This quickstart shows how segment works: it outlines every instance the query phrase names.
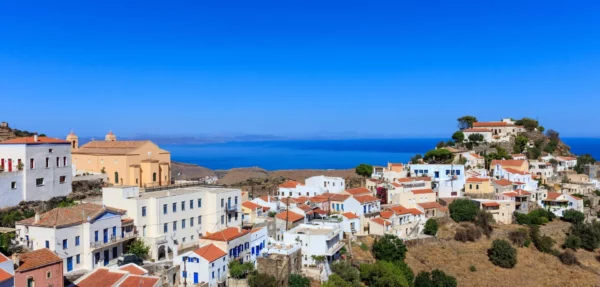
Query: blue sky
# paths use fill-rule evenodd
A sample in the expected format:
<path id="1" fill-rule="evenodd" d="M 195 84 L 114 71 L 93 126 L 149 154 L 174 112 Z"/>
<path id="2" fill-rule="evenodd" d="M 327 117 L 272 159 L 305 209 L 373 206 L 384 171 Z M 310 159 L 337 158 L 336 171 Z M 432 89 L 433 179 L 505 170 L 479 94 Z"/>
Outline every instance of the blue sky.
<path id="1" fill-rule="evenodd" d="M 103 135 L 109 128 L 119 135 L 152 134 L 269 134 L 291 136 L 325 135 L 331 132 L 364 137 L 391 136 L 449 136 L 456 127 L 455 119 L 464 114 L 474 114 L 481 120 L 495 120 L 504 117 L 538 117 L 545 127 L 557 129 L 565 136 L 600 136 L 598 107 L 600 102 L 600 1 L 586 1 L 255 1 L 3 1 L 0 5 L 0 118 L 16 127 L 63 137 L 72 129 L 82 136 Z"/>

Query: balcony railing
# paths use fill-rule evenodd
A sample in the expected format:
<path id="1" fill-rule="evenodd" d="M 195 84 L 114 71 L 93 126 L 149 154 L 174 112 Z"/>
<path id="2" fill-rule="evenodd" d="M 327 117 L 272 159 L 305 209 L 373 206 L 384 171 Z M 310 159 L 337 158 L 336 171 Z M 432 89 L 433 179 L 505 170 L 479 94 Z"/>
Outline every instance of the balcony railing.
<path id="1" fill-rule="evenodd" d="M 105 241 L 91 242 L 90 241 L 90 246 L 92 249 L 96 249 L 118 243 L 137 237 L 137 233 L 135 232 L 126 232 L 128 233 L 123 233 L 122 236 L 112 236 Z"/>
<path id="2" fill-rule="evenodd" d="M 166 235 L 162 235 L 162 236 L 155 237 L 154 240 L 156 244 L 168 243 L 166 242 L 168 242 L 166 238 Z"/>
<path id="3" fill-rule="evenodd" d="M 226 207 L 227 211 L 230 212 L 237 211 L 237 204 L 233 204 L 233 205 L 228 204 Z"/>

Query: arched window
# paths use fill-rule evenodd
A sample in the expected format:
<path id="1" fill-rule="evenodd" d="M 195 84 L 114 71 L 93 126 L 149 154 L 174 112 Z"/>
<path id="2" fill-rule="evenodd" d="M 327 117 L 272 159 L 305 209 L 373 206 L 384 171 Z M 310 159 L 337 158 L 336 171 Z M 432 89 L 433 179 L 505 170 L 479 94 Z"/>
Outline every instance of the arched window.
<path id="1" fill-rule="evenodd" d="M 115 183 L 119 183 L 119 176 L 118 172 L 115 172 Z"/>
<path id="2" fill-rule="evenodd" d="M 156 182 L 157 180 L 157 174 L 155 173 L 153 173 L 153 182 Z"/>

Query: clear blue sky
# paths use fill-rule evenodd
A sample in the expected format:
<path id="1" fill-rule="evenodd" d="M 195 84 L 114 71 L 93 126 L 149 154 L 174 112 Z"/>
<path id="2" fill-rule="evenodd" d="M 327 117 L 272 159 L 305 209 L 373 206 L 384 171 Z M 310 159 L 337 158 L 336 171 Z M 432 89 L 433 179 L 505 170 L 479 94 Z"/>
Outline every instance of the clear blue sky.
<path id="1" fill-rule="evenodd" d="M 226 133 L 291 135 L 323 135 L 330 131 L 366 136 L 449 136 L 456 127 L 455 118 L 471 113 L 481 120 L 495 120 L 504 117 L 538 117 L 544 126 L 556 129 L 566 136 L 600 136 L 600 30 L 600 1 L 347 1 L 236 1 L 1 1 L 0 6 L 0 119 L 20 128 L 64 136 L 72 129 L 82 136 L 103 135 L 109 129 L 122 136 L 144 133 L 159 134 L 203 134 Z"/>

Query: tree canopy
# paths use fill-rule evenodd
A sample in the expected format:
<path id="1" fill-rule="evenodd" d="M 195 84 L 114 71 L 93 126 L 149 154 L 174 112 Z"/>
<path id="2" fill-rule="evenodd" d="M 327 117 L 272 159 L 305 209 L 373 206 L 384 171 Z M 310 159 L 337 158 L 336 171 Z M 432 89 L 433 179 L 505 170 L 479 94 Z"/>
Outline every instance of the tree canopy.
<path id="1" fill-rule="evenodd" d="M 242 279 L 247 277 L 250 273 L 254 271 L 254 264 L 250 262 L 242 263 L 236 260 L 234 260 L 229 262 L 229 267 L 228 265 L 230 276 L 236 279 Z"/>
<path id="2" fill-rule="evenodd" d="M 373 264 L 360 264 L 360 272 L 361 278 L 368 286 L 373 287 L 410 287 L 409 279 L 405 278 L 404 273 L 398 272 L 397 267 L 394 263 L 386 261 L 378 261 Z"/>
<path id="3" fill-rule="evenodd" d="M 529 141 L 528 138 L 522 135 L 518 135 L 515 139 L 513 150 L 514 153 L 522 153 L 525 149 Z"/>
<path id="4" fill-rule="evenodd" d="M 416 154 L 415 156 L 411 157 L 410 162 L 413 164 L 418 164 L 421 159 L 423 158 L 421 154 Z"/>
<path id="5" fill-rule="evenodd" d="M 514 123 L 517 125 L 522 126 L 528 131 L 532 131 L 538 128 L 539 124 L 537 120 L 530 118 L 525 117 L 520 120 L 518 120 Z"/>
<path id="6" fill-rule="evenodd" d="M 278 286 L 277 281 L 275 277 L 267 274 L 261 273 L 256 273 L 249 276 L 248 277 L 248 286 L 251 287 L 276 287 Z"/>
<path id="7" fill-rule="evenodd" d="M 491 262 L 496 265 L 503 268 L 511 268 L 515 266 L 517 262 L 517 250 L 513 247 L 511 245 L 508 241 L 504 240 L 497 239 L 493 241 L 492 246 L 488 251 L 488 256 Z"/>
<path id="8" fill-rule="evenodd" d="M 462 143 L 464 141 L 465 137 L 464 133 L 461 131 L 457 131 L 452 135 L 452 139 L 457 143 Z"/>
<path id="9" fill-rule="evenodd" d="M 461 131 L 462 130 L 474 127 L 473 126 L 473 123 L 477 122 L 477 118 L 476 117 L 467 115 L 468 116 L 464 116 L 457 119 L 458 123 L 458 127 Z"/>
<path id="10" fill-rule="evenodd" d="M 288 282 L 288 286 L 291 287 L 309 287 L 310 285 L 310 280 L 307 278 L 299 274 L 293 273 L 289 275 Z"/>
<path id="11" fill-rule="evenodd" d="M 458 222 L 467 221 L 473 221 L 477 215 L 479 209 L 475 203 L 468 199 L 456 199 L 451 202 L 449 206 L 450 217 L 454 220 Z"/>
<path id="12" fill-rule="evenodd" d="M 477 133 L 472 133 L 474 134 L 470 134 L 468 137 L 469 142 L 475 143 L 476 144 L 480 144 L 478 143 L 484 142 L 485 138 L 484 138 L 483 134 Z"/>
<path id="13" fill-rule="evenodd" d="M 129 251 L 128 252 L 137 256 L 140 258 L 145 258 L 148 254 L 150 249 L 151 248 L 147 245 L 141 240 L 135 239 L 137 240 L 133 241 L 129 247 Z"/>
<path id="14" fill-rule="evenodd" d="M 373 254 L 375 259 L 393 262 L 396 261 L 402 261 L 404 260 L 407 249 L 402 239 L 401 239 L 394 235 L 386 234 L 380 239 L 376 241 L 373 245 Z"/>
<path id="15" fill-rule="evenodd" d="M 356 174 L 366 178 L 371 176 L 373 173 L 373 166 L 371 165 L 365 164 L 361 164 L 357 166 L 355 170 Z"/>
<path id="16" fill-rule="evenodd" d="M 346 282 L 350 284 L 349 286 L 361 286 L 360 275 L 359 271 L 348 261 L 341 260 L 332 264 L 331 267 L 332 272 L 342 278 Z"/>
<path id="17" fill-rule="evenodd" d="M 454 154 L 453 153 L 446 149 L 435 149 L 427 152 L 423 158 L 424 161 L 431 164 L 439 164 L 450 163 L 452 162 L 454 158 Z"/>
<path id="18" fill-rule="evenodd" d="M 438 269 L 434 269 L 431 273 L 423 271 L 418 274 L 416 278 L 414 283 L 414 287 L 456 287 L 457 283 L 456 279 L 452 276 L 446 274 L 442 271 Z"/>

